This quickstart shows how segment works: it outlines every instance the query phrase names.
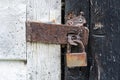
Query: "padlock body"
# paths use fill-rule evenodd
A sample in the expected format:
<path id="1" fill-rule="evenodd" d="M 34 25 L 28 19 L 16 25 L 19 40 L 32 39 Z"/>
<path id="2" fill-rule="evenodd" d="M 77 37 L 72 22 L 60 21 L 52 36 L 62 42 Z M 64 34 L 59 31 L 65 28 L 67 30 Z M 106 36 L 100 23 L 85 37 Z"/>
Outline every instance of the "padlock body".
<path id="1" fill-rule="evenodd" d="M 66 56 L 67 67 L 71 68 L 74 67 L 80 67 L 87 66 L 87 57 L 86 52 L 81 52 L 83 53 L 67 53 Z"/>

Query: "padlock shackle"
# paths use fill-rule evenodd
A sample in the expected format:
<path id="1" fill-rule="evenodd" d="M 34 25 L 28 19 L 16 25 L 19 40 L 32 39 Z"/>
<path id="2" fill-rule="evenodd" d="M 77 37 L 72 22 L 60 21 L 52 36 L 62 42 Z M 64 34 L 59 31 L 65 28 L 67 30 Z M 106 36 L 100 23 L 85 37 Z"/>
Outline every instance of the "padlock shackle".
<path id="1" fill-rule="evenodd" d="M 82 52 L 85 52 L 85 48 L 83 42 L 80 40 L 78 44 L 78 47 L 79 45 L 82 49 Z M 67 44 L 67 53 L 70 53 L 71 51 L 71 46 L 68 42 Z M 74 40 L 73 39 L 73 41 L 74 41 Z"/>
<path id="2" fill-rule="evenodd" d="M 79 41 L 80 45 L 81 49 L 82 47 L 82 52 L 85 52 L 85 48 L 83 43 L 80 39 L 80 43 Z"/>
<path id="3" fill-rule="evenodd" d="M 67 43 L 67 53 L 70 53 L 71 52 L 71 48 L 69 43 Z"/>

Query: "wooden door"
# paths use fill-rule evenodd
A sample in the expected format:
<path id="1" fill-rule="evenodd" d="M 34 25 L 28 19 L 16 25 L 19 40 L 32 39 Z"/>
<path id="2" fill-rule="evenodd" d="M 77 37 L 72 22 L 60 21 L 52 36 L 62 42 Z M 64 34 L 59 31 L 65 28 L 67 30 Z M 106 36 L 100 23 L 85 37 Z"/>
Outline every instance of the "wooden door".
<path id="1" fill-rule="evenodd" d="M 25 36 L 26 38 L 25 32 L 25 28 L 26 12 L 26 5 L 25 0 L 0 0 L 0 80 L 26 80 L 26 71 L 27 73 L 26 64 L 26 41 Z"/>
<path id="2" fill-rule="evenodd" d="M 60 45 L 52 44 L 46 44 L 35 42 L 37 43 L 32 43 L 26 42 L 26 27 L 25 22 L 29 20 L 35 21 L 39 21 L 43 22 L 59 24 L 61 23 L 61 0 L 11 0 L 0 0 L 0 45 L 0 80 L 53 80 L 55 79 L 60 80 L 61 76 L 61 66 L 60 62 L 61 58 L 60 51 Z"/>
<path id="3" fill-rule="evenodd" d="M 91 14 L 90 12 L 91 16 L 90 22 L 91 20 L 90 27 L 91 32 L 90 39 L 90 45 L 92 57 L 93 58 L 90 70 L 90 80 L 120 80 L 119 73 L 120 75 L 120 61 L 119 63 L 120 57 L 120 48 L 119 50 L 120 44 L 120 16 L 120 0 L 91 0 L 90 5 Z"/>
<path id="4" fill-rule="evenodd" d="M 61 0 L 8 0 L 0 0 L 0 80 L 120 80 L 119 73 L 120 75 L 120 67 L 119 69 L 120 64 L 119 59 L 120 61 L 120 51 L 119 47 L 120 43 L 120 35 L 119 37 L 120 31 L 120 0 Z M 29 20 L 50 23 L 60 24 L 65 22 L 64 18 L 67 13 L 71 12 L 72 10 L 77 16 L 81 10 L 85 13 L 85 17 L 87 20 L 87 26 L 90 30 L 89 41 L 88 47 L 87 45 L 86 49 L 88 60 L 88 65 L 87 67 L 75 68 L 68 68 L 66 65 L 66 61 L 65 57 L 66 49 L 63 45 L 51 44 L 47 44 L 36 42 L 26 42 L 26 27 L 25 22 Z"/>
<path id="5" fill-rule="evenodd" d="M 61 80 L 61 60 L 60 45 L 58 44 L 48 44 L 37 42 L 27 42 L 27 67 L 28 73 L 27 80 L 56 80 L 54 79 L 58 80 Z M 34 21 L 48 23 L 60 24 L 61 22 L 61 0 L 27 0 L 27 21 Z"/>
<path id="6" fill-rule="evenodd" d="M 86 49 L 88 57 L 88 66 L 86 67 L 79 68 L 75 68 L 71 69 L 66 67 L 66 64 L 65 67 L 65 73 L 64 71 L 65 79 L 63 80 L 119 80 L 120 78 L 119 76 L 120 72 L 119 73 L 120 67 L 119 69 L 120 64 L 119 59 L 120 61 L 120 51 L 119 47 L 120 43 L 120 35 L 119 37 L 120 31 L 120 4 L 119 6 L 120 2 L 119 0 L 116 1 L 114 0 L 65 0 L 65 14 L 66 14 L 71 11 L 73 11 L 75 14 L 79 14 L 80 11 L 83 11 L 87 20 L 87 26 L 88 26 L 90 30 L 89 43 L 87 48 Z"/>

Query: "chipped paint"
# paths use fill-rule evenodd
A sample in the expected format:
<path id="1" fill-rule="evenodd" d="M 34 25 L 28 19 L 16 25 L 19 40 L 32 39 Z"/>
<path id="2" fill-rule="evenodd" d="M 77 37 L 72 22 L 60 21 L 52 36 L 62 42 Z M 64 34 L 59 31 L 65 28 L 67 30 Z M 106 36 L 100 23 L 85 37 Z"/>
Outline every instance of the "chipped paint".
<path id="1" fill-rule="evenodd" d="M 95 27 L 93 28 L 94 30 L 103 28 L 103 24 L 101 22 L 97 22 L 96 24 L 95 22 Z"/>

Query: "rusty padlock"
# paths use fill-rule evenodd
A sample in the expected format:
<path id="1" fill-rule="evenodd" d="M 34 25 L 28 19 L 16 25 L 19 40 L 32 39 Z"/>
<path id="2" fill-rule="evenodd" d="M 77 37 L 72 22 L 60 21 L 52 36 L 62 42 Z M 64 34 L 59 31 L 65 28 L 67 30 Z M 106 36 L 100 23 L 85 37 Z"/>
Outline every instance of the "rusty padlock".
<path id="1" fill-rule="evenodd" d="M 82 42 L 82 40 L 79 46 L 81 47 L 82 51 L 82 52 L 75 53 L 71 53 L 71 46 L 68 42 L 67 47 L 66 59 L 67 67 L 71 68 L 76 67 L 80 67 L 87 66 L 87 55 L 85 51 L 85 48 Z"/>

